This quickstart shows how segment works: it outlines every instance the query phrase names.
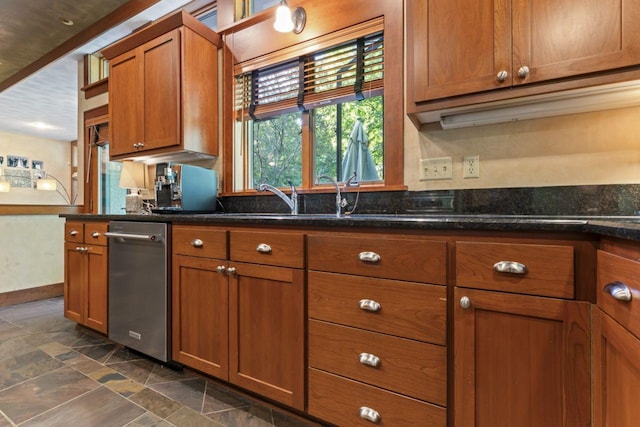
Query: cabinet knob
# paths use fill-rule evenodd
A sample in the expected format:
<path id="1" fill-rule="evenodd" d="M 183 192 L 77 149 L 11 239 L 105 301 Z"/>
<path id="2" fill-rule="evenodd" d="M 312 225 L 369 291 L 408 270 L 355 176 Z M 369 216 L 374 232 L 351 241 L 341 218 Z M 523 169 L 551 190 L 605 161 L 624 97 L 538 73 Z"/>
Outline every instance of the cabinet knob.
<path id="1" fill-rule="evenodd" d="M 367 311 L 373 312 L 377 312 L 381 310 L 381 305 L 377 302 L 373 300 L 367 299 L 361 299 L 358 304 L 360 309 Z"/>
<path id="2" fill-rule="evenodd" d="M 501 83 L 505 82 L 507 80 L 508 76 L 508 72 L 506 70 L 502 70 L 498 72 L 496 76 L 496 80 Z"/>
<path id="3" fill-rule="evenodd" d="M 380 262 L 381 258 L 380 255 L 374 252 L 368 251 L 364 251 L 366 252 L 360 252 L 358 256 L 359 260 L 363 262 L 370 263 L 376 263 Z"/>
<path id="4" fill-rule="evenodd" d="M 523 66 L 519 68 L 518 73 L 517 73 L 519 78 L 522 79 L 526 78 L 529 74 L 530 70 L 528 66 Z"/>
<path id="5" fill-rule="evenodd" d="M 630 288 L 624 283 L 619 281 L 615 281 L 608 284 L 604 287 L 604 291 L 606 292 L 614 298 L 619 301 L 628 302 L 632 300 L 632 294 Z"/>
<path id="6" fill-rule="evenodd" d="M 497 272 L 502 273 L 506 273 L 523 275 L 527 273 L 527 269 L 526 265 L 518 262 L 512 261 L 501 261 L 494 264 L 493 269 Z"/>
<path id="7" fill-rule="evenodd" d="M 91 237 L 96 238 L 100 237 L 101 234 L 98 232 L 93 232 L 91 236 Z"/>
<path id="8" fill-rule="evenodd" d="M 256 247 L 256 251 L 260 253 L 267 254 L 272 252 L 272 248 L 268 244 L 264 243 L 261 243 Z"/>
<path id="9" fill-rule="evenodd" d="M 380 358 L 372 354 L 368 353 L 361 353 L 359 356 L 359 362 L 362 364 L 374 367 L 378 367 L 379 366 L 381 362 Z"/>
<path id="10" fill-rule="evenodd" d="M 379 413 L 373 409 L 365 406 L 359 408 L 359 414 L 361 418 L 374 423 L 379 423 L 381 419 L 381 417 Z"/>
<path id="11" fill-rule="evenodd" d="M 236 273 L 236 268 L 234 267 L 229 267 L 227 270 L 227 274 L 231 275 L 235 275 Z"/>
<path id="12" fill-rule="evenodd" d="M 199 248 L 203 247 L 204 243 L 201 239 L 195 239 L 190 242 L 190 243 L 193 247 L 198 248 Z"/>
<path id="13" fill-rule="evenodd" d="M 219 265 L 218 267 L 217 265 L 216 271 L 219 273 L 224 273 L 226 269 L 224 265 Z"/>
<path id="14" fill-rule="evenodd" d="M 74 236 L 75 236 L 79 233 L 78 232 L 77 230 L 71 230 L 70 232 L 69 230 L 69 235 Z"/>
<path id="15" fill-rule="evenodd" d="M 471 302 L 469 298 L 470 297 L 464 296 L 460 298 L 460 306 L 465 309 L 467 309 L 471 306 Z"/>

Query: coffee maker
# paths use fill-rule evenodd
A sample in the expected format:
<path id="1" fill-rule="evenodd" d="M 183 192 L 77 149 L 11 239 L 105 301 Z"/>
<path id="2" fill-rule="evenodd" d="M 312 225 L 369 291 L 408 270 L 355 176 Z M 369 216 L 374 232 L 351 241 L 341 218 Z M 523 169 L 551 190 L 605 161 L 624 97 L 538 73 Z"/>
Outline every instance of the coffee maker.
<path id="1" fill-rule="evenodd" d="M 188 213 L 203 212 L 212 212 L 216 210 L 217 187 L 217 173 L 213 170 L 191 165 L 175 163 L 158 163 L 156 167 L 155 184 L 156 208 L 154 212 Z"/>

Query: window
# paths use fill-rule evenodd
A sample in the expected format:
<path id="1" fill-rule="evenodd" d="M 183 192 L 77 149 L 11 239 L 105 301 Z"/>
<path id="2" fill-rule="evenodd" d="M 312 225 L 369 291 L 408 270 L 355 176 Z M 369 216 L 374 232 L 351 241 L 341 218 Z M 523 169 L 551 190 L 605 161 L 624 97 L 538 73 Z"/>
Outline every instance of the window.
<path id="1" fill-rule="evenodd" d="M 86 55 L 87 69 L 87 84 L 91 84 L 102 80 L 108 77 L 108 70 L 109 72 L 108 61 L 98 52 Z"/>
<path id="2" fill-rule="evenodd" d="M 317 175 L 328 175 L 339 181 L 345 181 L 356 171 L 356 181 L 380 183 L 384 181 L 384 35 L 380 19 L 362 28 L 356 37 L 301 54 L 294 58 L 261 67 L 240 67 L 241 72 L 236 74 L 235 109 L 236 113 L 234 170 L 245 173 L 235 173 L 233 191 L 252 189 L 263 182 L 286 188 L 288 179 L 301 188 L 314 188 Z"/>

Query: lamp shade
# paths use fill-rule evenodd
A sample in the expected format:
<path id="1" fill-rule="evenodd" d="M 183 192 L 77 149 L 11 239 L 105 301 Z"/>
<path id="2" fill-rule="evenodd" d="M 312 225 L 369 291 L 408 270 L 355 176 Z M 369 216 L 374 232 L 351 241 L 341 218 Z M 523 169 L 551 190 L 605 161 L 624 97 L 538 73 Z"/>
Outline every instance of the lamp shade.
<path id="1" fill-rule="evenodd" d="M 10 190 L 10 183 L 7 181 L 0 181 L 0 192 L 9 192 Z"/>
<path id="2" fill-rule="evenodd" d="M 57 182 L 53 179 L 39 179 L 37 180 L 36 181 L 36 186 L 37 190 L 52 191 L 56 191 L 57 189 Z"/>
<path id="3" fill-rule="evenodd" d="M 130 161 L 122 162 L 122 166 L 119 184 L 119 188 L 138 189 L 142 189 L 146 188 L 146 179 L 145 181 L 146 169 L 145 164 L 138 162 Z"/>

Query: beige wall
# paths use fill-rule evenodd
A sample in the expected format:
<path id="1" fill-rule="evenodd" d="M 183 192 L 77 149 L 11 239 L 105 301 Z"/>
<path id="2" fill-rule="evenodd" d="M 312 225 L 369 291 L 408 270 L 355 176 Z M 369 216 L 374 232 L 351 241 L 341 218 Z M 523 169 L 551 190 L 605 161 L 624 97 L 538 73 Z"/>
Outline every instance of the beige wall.
<path id="1" fill-rule="evenodd" d="M 2 275 L 0 282 L 1 293 L 60 283 L 64 281 L 64 220 L 56 215 L 0 215 L 0 271 Z M 68 142 L 62 142 L 29 136 L 0 132 L 0 155 L 12 154 L 27 157 L 31 160 L 43 160 L 44 170 L 62 180 L 70 190 L 70 146 Z M 55 205 L 66 204 L 57 192 L 47 191 L 40 191 L 30 188 L 12 188 L 9 193 L 0 193 L 0 204 L 50 204 Z"/>
<path id="2" fill-rule="evenodd" d="M 0 280 L 0 293 L 1 293 L 60 283 L 64 281 L 64 219 L 54 215 L 22 215 L 18 216 L 0 216 L 0 269 L 2 276 Z"/>
<path id="3" fill-rule="evenodd" d="M 640 183 L 640 107 L 622 109 L 509 123 L 443 131 L 435 124 L 424 126 L 419 132 L 409 120 L 405 119 L 405 183 L 412 190 L 490 188 L 501 187 L 522 187 Z M 419 181 L 419 158 L 451 156 L 453 161 L 453 180 Z M 480 178 L 462 179 L 462 158 L 470 155 L 480 155 Z"/>

